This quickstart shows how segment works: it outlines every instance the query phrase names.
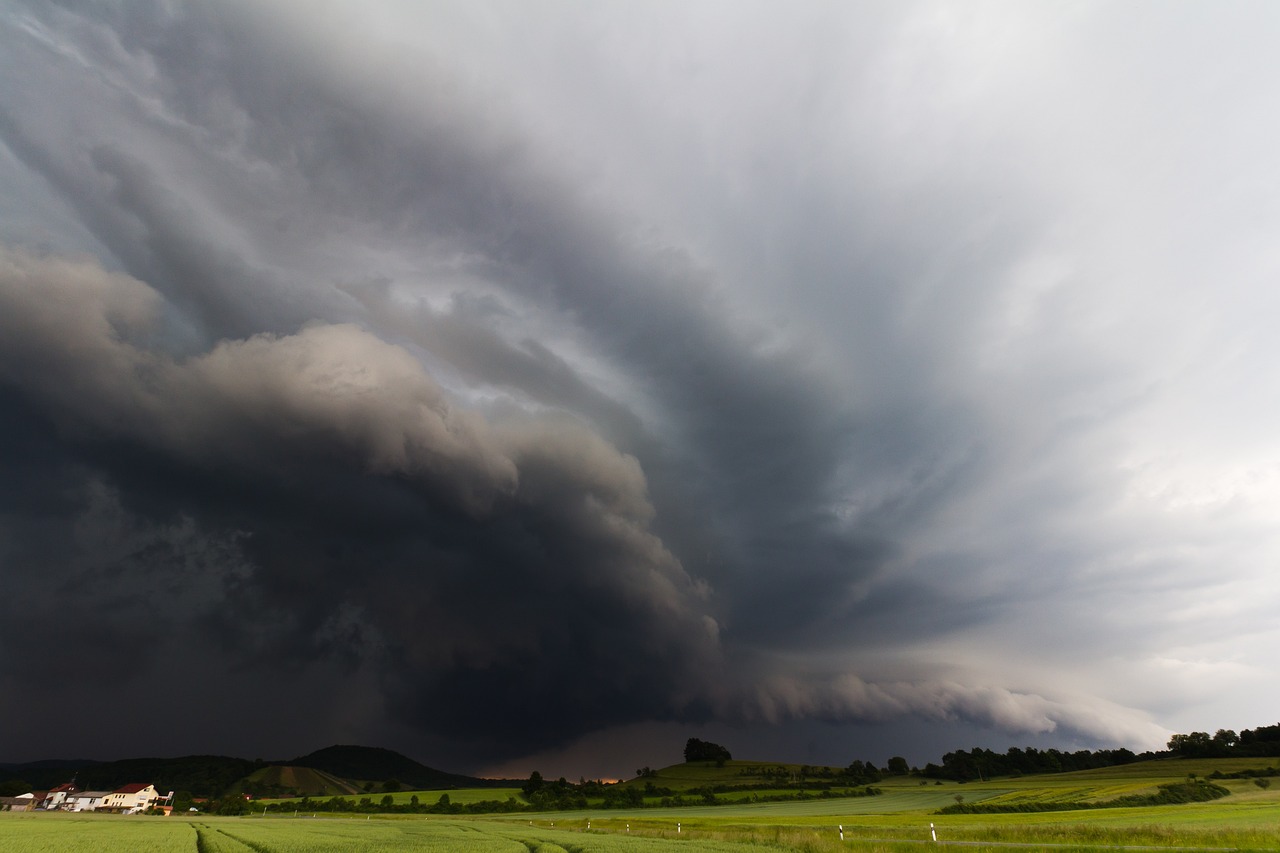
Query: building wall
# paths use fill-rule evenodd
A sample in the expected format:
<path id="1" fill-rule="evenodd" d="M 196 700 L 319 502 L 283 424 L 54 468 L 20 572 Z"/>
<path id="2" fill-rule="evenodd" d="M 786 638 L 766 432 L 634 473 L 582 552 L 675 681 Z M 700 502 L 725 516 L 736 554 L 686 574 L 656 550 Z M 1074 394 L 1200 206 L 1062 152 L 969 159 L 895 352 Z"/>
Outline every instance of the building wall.
<path id="1" fill-rule="evenodd" d="M 77 812 L 84 811 L 92 811 L 102 804 L 106 794 L 102 793 L 93 796 L 75 795 L 68 799 L 69 806 L 68 810 Z"/>
<path id="2" fill-rule="evenodd" d="M 104 799 L 102 807 L 112 809 L 135 809 L 144 810 L 156 800 L 158 795 L 153 785 L 149 785 L 140 791 L 128 793 L 113 792 Z"/>

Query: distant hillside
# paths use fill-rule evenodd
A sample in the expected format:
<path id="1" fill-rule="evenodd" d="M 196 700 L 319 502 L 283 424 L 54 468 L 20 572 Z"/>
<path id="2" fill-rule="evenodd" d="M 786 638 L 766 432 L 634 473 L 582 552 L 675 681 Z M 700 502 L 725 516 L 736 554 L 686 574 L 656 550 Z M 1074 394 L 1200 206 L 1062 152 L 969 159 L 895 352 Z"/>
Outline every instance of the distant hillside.
<path id="1" fill-rule="evenodd" d="M 219 797 L 228 792 L 282 791 L 297 790 L 299 795 L 324 796 L 356 794 L 367 783 L 374 783 L 380 790 L 384 782 L 396 779 L 403 788 L 419 790 L 490 787 L 510 784 L 509 780 L 487 780 L 436 770 L 388 749 L 338 744 L 294 759 L 270 763 L 223 756 L 188 756 L 176 758 L 137 758 L 106 762 L 66 760 L 51 760 L 14 764 L 0 764 L 0 781 L 19 778 L 37 789 L 47 789 L 73 779 L 82 790 L 111 790 L 132 782 L 152 782 L 160 791 L 185 791 L 199 797 Z"/>
<path id="2" fill-rule="evenodd" d="M 308 767 L 272 765 L 257 770 L 235 784 L 233 790 L 239 793 L 247 793 L 259 798 L 296 797 L 304 796 L 317 797 L 346 796 L 360 793 L 360 788 L 348 781 L 321 770 Z"/>
<path id="3" fill-rule="evenodd" d="M 74 779 L 81 790 L 112 790 L 133 782 L 152 782 L 159 791 L 187 791 L 197 796 L 218 796 L 234 783 L 261 765 L 248 760 L 219 756 L 187 756 L 176 758 L 139 758 L 108 762 L 78 761 L 41 761 L 18 765 L 0 765 L 0 778 L 20 778 L 30 783 L 35 789 L 46 789 Z"/>
<path id="4" fill-rule="evenodd" d="M 92 766 L 101 763 L 89 760 L 65 760 L 56 759 L 21 763 L 0 763 L 0 779 L 20 779 L 30 783 L 34 789 L 48 789 L 66 781 L 80 768 Z"/>
<path id="5" fill-rule="evenodd" d="M 378 781 L 398 780 L 405 788 L 424 790 L 463 787 L 482 787 L 507 784 L 497 780 L 487 780 L 449 773 L 428 767 L 391 750 L 351 745 L 335 745 L 283 763 L 320 770 L 347 780 Z"/>

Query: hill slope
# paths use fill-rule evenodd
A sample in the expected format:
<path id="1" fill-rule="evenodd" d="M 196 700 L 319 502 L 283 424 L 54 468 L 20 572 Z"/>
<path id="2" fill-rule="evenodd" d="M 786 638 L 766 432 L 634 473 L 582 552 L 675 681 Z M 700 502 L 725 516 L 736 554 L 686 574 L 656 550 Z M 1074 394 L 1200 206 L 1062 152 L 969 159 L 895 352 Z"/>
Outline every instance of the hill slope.
<path id="1" fill-rule="evenodd" d="M 297 797 L 304 796 L 317 797 L 346 796 L 360 793 L 360 787 L 324 771 L 308 767 L 272 765 L 255 771 L 235 784 L 233 788 L 236 792 L 249 793 L 256 797 Z"/>
<path id="2" fill-rule="evenodd" d="M 0 778 L 7 776 L 24 779 L 36 788 L 48 788 L 74 779 L 81 790 L 113 790 L 128 783 L 141 782 L 153 783 L 162 793 L 170 790 L 190 792 L 197 796 L 218 796 L 231 785 L 261 765 L 244 759 L 221 756 L 186 756 L 177 758 L 137 758 L 106 762 L 44 761 L 12 766 L 7 773 L 0 771 Z"/>
<path id="3" fill-rule="evenodd" d="M 462 787 L 489 787 L 497 782 L 449 773 L 425 766 L 403 755 L 387 749 L 349 745 L 334 745 L 281 764 L 312 768 L 347 780 L 376 781 L 398 780 L 404 787 L 426 790 Z"/>

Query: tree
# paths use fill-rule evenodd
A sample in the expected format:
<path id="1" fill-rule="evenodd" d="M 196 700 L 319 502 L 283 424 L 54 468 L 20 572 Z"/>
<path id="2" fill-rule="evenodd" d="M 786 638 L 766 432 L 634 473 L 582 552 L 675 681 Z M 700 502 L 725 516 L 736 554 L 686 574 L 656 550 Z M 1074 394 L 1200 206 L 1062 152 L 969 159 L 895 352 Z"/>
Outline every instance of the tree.
<path id="1" fill-rule="evenodd" d="M 247 813 L 249 809 L 248 803 L 243 796 L 237 793 L 233 793 L 225 796 L 215 802 L 210 810 L 214 813 L 220 815 L 239 815 Z"/>
<path id="2" fill-rule="evenodd" d="M 1168 743 L 1168 749 L 1184 757 L 1207 757 L 1212 750 L 1214 744 L 1207 732 L 1193 732 L 1188 734 L 1176 734 L 1171 737 Z"/>
<path id="3" fill-rule="evenodd" d="M 533 770 L 527 782 L 522 786 L 521 790 L 526 799 L 530 798 L 536 793 L 543 788 L 545 783 L 542 776 L 538 770 Z"/>
<path id="4" fill-rule="evenodd" d="M 728 749 L 718 744 L 704 741 L 694 738 L 689 738 L 684 751 L 684 755 L 686 763 L 698 761 L 713 761 L 720 764 L 733 758 Z"/>
<path id="5" fill-rule="evenodd" d="M 900 756 L 894 756 L 889 759 L 887 765 L 887 771 L 893 775 L 905 775 L 909 773 L 909 765 L 906 759 Z"/>
<path id="6" fill-rule="evenodd" d="M 33 786 L 27 781 L 18 779 L 8 780 L 0 783 L 0 796 L 9 797 L 16 797 L 22 794 L 33 792 Z"/>
<path id="7" fill-rule="evenodd" d="M 854 760 L 843 772 L 845 776 L 856 784 L 869 784 L 881 780 L 881 774 L 878 768 L 871 762 L 866 762 L 859 760 Z"/>
<path id="8" fill-rule="evenodd" d="M 1235 746 L 1239 743 L 1239 738 L 1235 731 L 1226 729 L 1218 729 L 1212 738 L 1213 752 L 1219 756 L 1226 756 L 1230 754 Z"/>

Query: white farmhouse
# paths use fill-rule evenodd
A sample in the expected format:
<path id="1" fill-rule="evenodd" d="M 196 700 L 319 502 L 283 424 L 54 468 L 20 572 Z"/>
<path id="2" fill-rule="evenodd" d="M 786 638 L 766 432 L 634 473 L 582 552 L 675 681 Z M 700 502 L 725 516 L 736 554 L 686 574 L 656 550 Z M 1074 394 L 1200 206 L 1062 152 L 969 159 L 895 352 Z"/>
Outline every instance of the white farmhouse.
<path id="1" fill-rule="evenodd" d="M 80 812 L 85 811 L 93 811 L 97 809 L 111 792 L 105 791 L 82 791 L 69 794 L 63 807 L 66 811 Z"/>
<path id="2" fill-rule="evenodd" d="M 130 783 L 106 795 L 98 809 L 129 814 L 139 813 L 155 805 L 160 796 L 152 784 L 138 783 Z"/>
<path id="3" fill-rule="evenodd" d="M 41 807 L 47 810 L 56 810 L 65 808 L 67 799 L 70 795 L 79 792 L 73 783 L 65 783 L 54 788 L 48 792 L 42 802 Z"/>

